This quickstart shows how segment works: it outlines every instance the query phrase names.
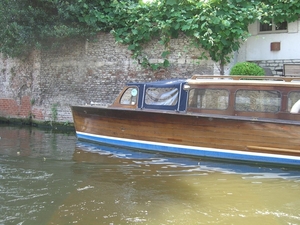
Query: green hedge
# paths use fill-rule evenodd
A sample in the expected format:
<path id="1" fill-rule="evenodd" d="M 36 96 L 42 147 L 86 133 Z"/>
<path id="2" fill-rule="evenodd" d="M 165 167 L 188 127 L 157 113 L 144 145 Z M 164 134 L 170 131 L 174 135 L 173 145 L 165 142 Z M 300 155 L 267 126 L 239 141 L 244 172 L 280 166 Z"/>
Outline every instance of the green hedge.
<path id="1" fill-rule="evenodd" d="M 265 73 L 264 69 L 257 65 L 258 64 L 247 62 L 242 62 L 234 65 L 230 72 L 230 75 L 242 75 L 259 76 L 264 76 L 265 74 Z"/>

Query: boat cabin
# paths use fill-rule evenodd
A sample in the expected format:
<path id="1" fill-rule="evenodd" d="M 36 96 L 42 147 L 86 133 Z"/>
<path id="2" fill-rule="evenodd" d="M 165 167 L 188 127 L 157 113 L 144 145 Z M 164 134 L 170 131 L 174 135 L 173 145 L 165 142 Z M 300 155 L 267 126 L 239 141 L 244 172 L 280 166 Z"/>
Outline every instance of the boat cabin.
<path id="1" fill-rule="evenodd" d="M 175 79 L 173 80 L 169 80 L 159 81 L 147 83 L 128 83 L 121 93 L 112 106 L 117 107 L 137 109 L 153 109 L 173 111 L 182 112 L 186 112 L 186 106 L 187 92 L 183 88 L 184 84 L 188 81 L 185 79 Z"/>
<path id="2" fill-rule="evenodd" d="M 111 107 L 119 108 L 156 110 L 194 114 L 207 114 L 219 116 L 226 116 L 260 118 L 300 121 L 300 79 L 289 77 L 256 77 L 234 76 L 211 76 L 195 75 L 190 79 L 181 79 L 143 83 L 128 83 Z"/>

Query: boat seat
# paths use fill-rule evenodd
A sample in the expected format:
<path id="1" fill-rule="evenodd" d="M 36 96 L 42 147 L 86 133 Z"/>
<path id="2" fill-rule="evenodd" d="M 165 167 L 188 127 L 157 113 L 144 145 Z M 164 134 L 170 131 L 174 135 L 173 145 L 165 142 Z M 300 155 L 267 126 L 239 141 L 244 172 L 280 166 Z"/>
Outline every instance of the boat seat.
<path id="1" fill-rule="evenodd" d="M 269 67 L 261 67 L 263 68 L 265 72 L 265 76 L 274 76 L 273 72 L 272 71 Z"/>
<path id="2" fill-rule="evenodd" d="M 283 67 L 284 71 L 284 76 L 290 76 L 299 77 L 300 75 L 300 64 L 285 64 L 283 65 L 284 69 Z"/>
<path id="3" fill-rule="evenodd" d="M 292 107 L 290 111 L 290 113 L 299 113 L 300 111 L 300 98 Z"/>

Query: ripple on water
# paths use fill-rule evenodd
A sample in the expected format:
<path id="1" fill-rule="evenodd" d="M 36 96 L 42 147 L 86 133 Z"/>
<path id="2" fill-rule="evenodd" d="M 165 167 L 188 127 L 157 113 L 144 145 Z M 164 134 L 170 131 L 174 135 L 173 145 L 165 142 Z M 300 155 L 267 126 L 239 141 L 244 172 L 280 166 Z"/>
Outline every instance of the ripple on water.
<path id="1" fill-rule="evenodd" d="M 41 170 L 28 169 L 19 167 L 11 167 L 19 164 L 11 163 L 17 160 L 10 160 L 9 166 L 6 159 L 6 164 L 3 164 L 3 159 L 0 165 L 0 197 L 1 201 L 0 208 L 1 215 L 0 216 L 0 223 L 6 224 L 8 222 L 12 222 L 15 224 L 23 224 L 25 221 L 18 222 L 14 222 L 24 217 L 24 213 L 26 212 L 28 218 L 28 215 L 34 215 L 39 211 L 43 209 L 44 207 L 41 202 L 45 197 L 49 196 L 49 189 L 45 185 L 48 180 L 54 175 Z M 30 217 L 34 220 L 34 216 Z"/>
<path id="2" fill-rule="evenodd" d="M 300 187 L 299 171 L 290 171 L 279 168 L 261 167 L 251 165 L 227 163 L 187 157 L 145 152 L 90 144 L 66 140 L 65 136 L 41 132 L 30 131 L 24 140 L 18 143 L 17 147 L 6 150 L 0 142 L 0 224 L 20 224 L 24 225 L 57 224 L 105 224 L 109 225 L 124 224 L 170 224 L 174 225 L 207 224 L 300 224 L 299 212 L 300 204 L 298 199 Z M 20 149 L 21 144 L 28 150 Z M 65 147 L 69 143 L 70 148 Z"/>

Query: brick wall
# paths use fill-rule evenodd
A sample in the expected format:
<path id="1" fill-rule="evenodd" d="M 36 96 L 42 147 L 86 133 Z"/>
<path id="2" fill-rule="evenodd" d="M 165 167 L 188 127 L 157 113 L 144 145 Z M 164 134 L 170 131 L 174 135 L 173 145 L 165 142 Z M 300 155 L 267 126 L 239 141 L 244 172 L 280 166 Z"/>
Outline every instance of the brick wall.
<path id="1" fill-rule="evenodd" d="M 29 96 L 23 96 L 20 103 L 19 103 L 14 99 L 0 99 L 0 116 L 5 117 L 11 117 L 16 118 L 20 117 L 21 118 L 29 118 L 29 117 L 31 114 L 31 105 L 30 101 Z"/>
<path id="2" fill-rule="evenodd" d="M 171 64 L 169 68 L 156 71 L 142 68 L 137 61 L 131 58 L 131 51 L 127 50 L 127 46 L 120 45 L 116 44 L 112 35 L 105 33 L 100 33 L 95 41 L 77 41 L 71 40 L 62 44 L 59 48 L 46 51 L 34 51 L 30 57 L 25 61 L 3 58 L 0 62 L 0 116 L 16 116 L 22 118 L 31 115 L 33 119 L 44 121 L 53 121 L 54 112 L 57 112 L 56 122 L 72 122 L 72 117 L 69 105 L 84 104 L 92 102 L 100 102 L 104 104 L 111 104 L 126 82 L 133 81 L 147 81 L 179 77 L 184 78 L 188 78 L 195 74 L 216 74 L 216 64 L 211 60 L 202 60 L 196 59 L 204 52 L 200 49 L 191 49 L 189 40 L 184 37 L 180 37 L 171 41 L 170 46 L 172 52 L 169 57 Z M 161 62 L 161 54 L 164 50 L 162 46 L 155 40 L 144 46 L 144 56 L 148 58 L 150 62 L 155 63 Z"/>
<path id="3" fill-rule="evenodd" d="M 13 99 L 0 99 L 0 115 L 5 117 L 8 116 L 17 116 L 19 111 L 19 106 L 15 100 Z"/>

